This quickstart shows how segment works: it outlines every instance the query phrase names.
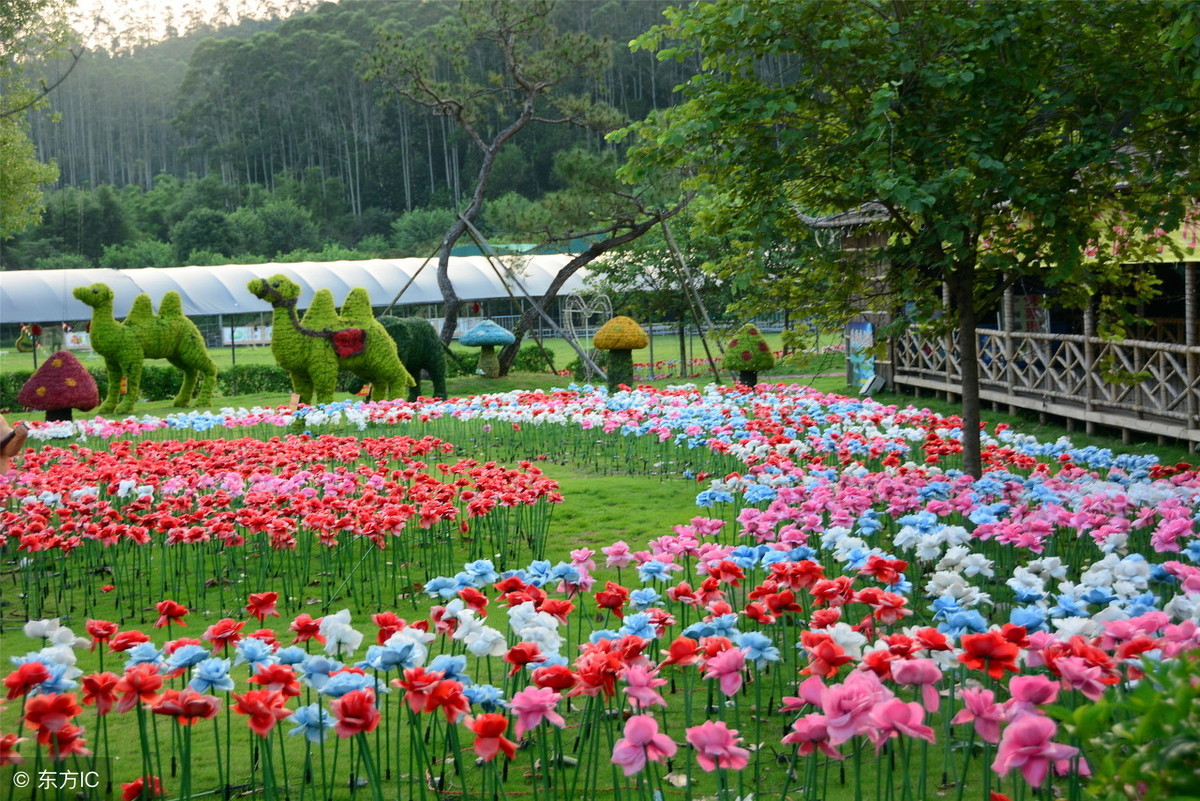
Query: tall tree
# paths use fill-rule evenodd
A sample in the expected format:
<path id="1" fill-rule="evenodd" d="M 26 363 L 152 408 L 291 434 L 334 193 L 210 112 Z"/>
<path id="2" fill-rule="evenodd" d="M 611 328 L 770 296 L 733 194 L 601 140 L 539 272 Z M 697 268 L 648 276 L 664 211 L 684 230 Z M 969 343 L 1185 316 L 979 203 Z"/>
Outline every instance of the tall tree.
<path id="1" fill-rule="evenodd" d="M 380 32 L 380 41 L 368 58 L 367 78 L 383 80 L 399 96 L 453 122 L 469 138 L 480 158 L 473 189 L 442 239 L 438 251 L 438 282 L 444 303 L 443 341 L 450 342 L 456 327 L 461 303 L 448 272 L 451 249 L 481 212 L 498 155 L 519 133 L 534 123 L 612 126 L 616 114 L 583 94 L 569 93 L 573 81 L 586 92 L 588 83 L 607 66 L 609 45 L 585 34 L 559 32 L 551 22 L 554 0 L 461 0 L 455 14 L 417 37 L 393 30 Z"/>
<path id="2" fill-rule="evenodd" d="M 71 40 L 66 21 L 67 2 L 60 0 L 5 0 L 0 6 L 0 241 L 39 220 L 43 202 L 40 187 L 55 180 L 58 173 L 53 165 L 40 163 L 27 133 L 26 114 L 41 104 L 58 83 L 31 83 L 25 74 L 29 66 L 64 50 Z"/>
<path id="3" fill-rule="evenodd" d="M 1171 230 L 1200 186 L 1200 160 L 1191 144 L 1200 141 L 1200 115 L 1196 115 L 1200 54 L 1196 3 L 1080 3 L 839 0 L 716 0 L 669 12 L 669 22 L 638 41 L 665 59 L 702 57 L 704 70 L 687 84 L 688 101 L 639 126 L 638 160 L 688 165 L 723 191 L 733 215 L 744 217 L 789 206 L 816 217 L 876 203 L 869 228 L 879 235 L 852 265 L 847 253 L 814 260 L 791 277 L 853 310 L 846 298 L 867 293 L 883 262 L 885 284 L 927 311 L 934 311 L 947 289 L 961 356 L 965 470 L 977 476 L 981 470 L 977 319 L 1011 283 L 1030 277 L 1083 304 L 1102 286 L 1126 280 L 1111 258 L 1085 258 L 1084 249 L 1102 227 L 1119 226 L 1129 244 L 1141 241 L 1157 227 Z"/>

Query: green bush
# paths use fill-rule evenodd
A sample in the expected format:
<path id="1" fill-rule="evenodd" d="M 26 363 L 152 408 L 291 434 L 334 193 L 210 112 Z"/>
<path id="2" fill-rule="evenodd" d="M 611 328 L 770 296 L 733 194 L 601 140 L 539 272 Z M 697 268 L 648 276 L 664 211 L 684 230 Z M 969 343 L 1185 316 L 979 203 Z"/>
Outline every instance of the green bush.
<path id="1" fill-rule="evenodd" d="M 446 360 L 446 376 L 450 377 L 476 375 L 480 353 L 478 349 L 470 350 L 451 348 Z"/>
<path id="2" fill-rule="evenodd" d="M 220 371 L 218 375 L 218 384 L 221 394 L 226 396 L 269 393 L 291 393 L 291 383 L 288 374 L 280 367 L 273 365 L 237 365 Z"/>
<path id="3" fill-rule="evenodd" d="M 565 369 L 570 370 L 573 377 L 576 381 L 581 381 L 585 380 L 585 369 L 581 360 L 578 356 L 567 364 Z M 590 354 L 592 359 L 599 368 L 606 371 L 609 369 L 609 351 L 595 351 Z"/>
<path id="4" fill-rule="evenodd" d="M 536 344 L 531 344 L 523 347 L 519 350 L 512 364 L 512 370 L 519 372 L 548 372 L 552 373 L 556 372 L 551 353 L 545 352 Z"/>

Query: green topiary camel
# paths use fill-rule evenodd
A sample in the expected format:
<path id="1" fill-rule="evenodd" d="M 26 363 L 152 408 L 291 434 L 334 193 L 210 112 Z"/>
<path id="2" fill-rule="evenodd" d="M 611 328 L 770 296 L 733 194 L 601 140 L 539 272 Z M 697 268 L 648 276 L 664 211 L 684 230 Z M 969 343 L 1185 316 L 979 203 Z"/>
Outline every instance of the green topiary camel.
<path id="1" fill-rule="evenodd" d="M 97 411 L 101 413 L 130 413 L 140 396 L 140 383 L 144 358 L 162 358 L 184 373 L 184 379 L 180 391 L 172 403 L 177 407 L 188 407 L 196 390 L 199 376 L 204 375 L 196 401 L 199 406 L 210 405 L 216 382 L 217 368 L 208 356 L 203 337 L 194 323 L 182 314 L 182 299 L 178 292 L 170 291 L 162 298 L 159 315 L 155 316 L 149 295 L 138 294 L 126 319 L 119 323 L 113 316 L 113 292 L 106 284 L 98 283 L 74 289 L 73 296 L 94 309 L 89 330 L 93 349 L 105 359 L 108 382 L 107 397 Z M 122 398 L 122 379 L 125 379 L 125 392 Z"/>
<path id="2" fill-rule="evenodd" d="M 295 308 L 301 288 L 283 274 L 277 274 L 268 279 L 254 279 L 247 285 L 251 293 L 273 306 L 272 352 L 279 366 L 288 372 L 300 401 L 307 404 L 332 402 L 339 370 L 350 371 L 372 385 L 371 400 L 402 398 L 415 382 L 398 357 L 395 344 L 375 318 L 365 289 L 354 289 L 347 298 L 340 316 L 335 309 L 332 294 L 326 289 L 318 290 L 303 318 L 298 319 Z"/>

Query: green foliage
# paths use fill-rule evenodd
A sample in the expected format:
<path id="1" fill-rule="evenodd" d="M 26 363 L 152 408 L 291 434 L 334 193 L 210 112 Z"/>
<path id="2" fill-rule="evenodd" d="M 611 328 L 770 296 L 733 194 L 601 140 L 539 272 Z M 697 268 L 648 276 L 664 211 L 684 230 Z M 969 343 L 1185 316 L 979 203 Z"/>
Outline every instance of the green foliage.
<path id="1" fill-rule="evenodd" d="M 1108 694 L 1097 701 L 1072 710 L 1059 709 L 1056 716 L 1066 721 L 1073 734 L 1082 741 L 1093 776 L 1085 788 L 1089 797 L 1111 801 L 1146 799 L 1176 799 L 1183 801 L 1200 798 L 1200 694 L 1200 658 L 1195 654 L 1182 653 L 1163 665 L 1145 659 L 1146 675 L 1131 692 L 1122 693 L 1119 702 Z"/>
<path id="2" fill-rule="evenodd" d="M 433 251 L 455 219 L 455 214 L 452 210 L 443 208 L 414 209 L 403 215 L 392 224 L 392 246 L 405 257 L 426 257 Z"/>
<path id="3" fill-rule="evenodd" d="M 44 204 L 41 187 L 58 179 L 58 169 L 52 164 L 43 164 L 37 160 L 35 146 L 28 137 L 23 121 L 15 117 L 0 118 L 0 241 L 26 228 L 40 219 Z"/>
<path id="4" fill-rule="evenodd" d="M 775 366 L 775 358 L 769 346 L 754 324 L 746 324 L 739 329 L 727 344 L 722 363 L 723 369 L 741 372 L 758 372 L 768 370 Z"/>
<path id="5" fill-rule="evenodd" d="M 239 252 L 263 254 L 271 258 L 294 251 L 319 248 L 318 228 L 309 211 L 288 200 L 271 200 L 259 208 L 242 207 L 229 216 L 229 220 L 239 236 Z"/>
<path id="6" fill-rule="evenodd" d="M 228 257 L 239 250 L 239 233 L 226 213 L 214 209 L 202 207 L 193 209 L 170 229 L 170 240 L 175 250 L 176 258 L 185 263 L 191 259 L 194 252 L 209 251 Z"/>
<path id="7" fill-rule="evenodd" d="M 152 240 L 142 240 L 129 244 L 105 246 L 104 251 L 99 261 L 99 267 L 113 269 L 157 268 L 179 266 L 174 249 L 169 243 Z"/>
<path id="8" fill-rule="evenodd" d="M 537 344 L 531 344 L 523 347 L 519 350 L 512 364 L 512 369 L 521 372 L 548 372 L 552 373 L 556 372 L 551 353 L 542 349 Z"/>
<path id="9" fill-rule="evenodd" d="M 1184 5 L 1160 3 L 986 3 L 846 4 L 829 0 L 716 0 L 669 11 L 669 23 L 637 40 L 640 47 L 659 50 L 661 59 L 701 59 L 706 67 L 684 87 L 688 100 L 636 126 L 635 161 L 643 168 L 663 163 L 695 169 L 695 184 L 715 187 L 721 212 L 708 218 L 715 230 L 729 230 L 725 221 L 765 220 L 769 225 L 747 240 L 758 254 L 773 251 L 778 234 L 810 240 L 813 219 L 875 203 L 873 221 L 854 229 L 858 250 L 827 249 L 776 272 L 765 254 L 742 265 L 744 280 L 790 282 L 795 297 L 809 297 L 810 311 L 847 319 L 867 302 L 885 312 L 911 301 L 925 316 L 941 310 L 942 285 L 948 286 L 955 314 L 944 315 L 960 331 L 966 471 L 978 474 L 978 379 L 974 332 L 978 312 L 994 304 L 1009 284 L 1027 277 L 1057 291 L 1061 303 L 1080 305 L 1103 293 L 1125 296 L 1131 285 L 1119 262 L 1145 259 L 1151 230 L 1177 228 L 1187 200 L 1200 190 L 1200 162 L 1178 142 L 1200 140 L 1196 49 L 1174 47 L 1195 33 L 1196 19 L 1180 27 Z M 1107 246 L 1085 259 L 1085 249 L 1102 231 L 1119 230 L 1118 257 Z M 777 298 L 766 295 L 762 308 L 777 308 Z"/>
<path id="10" fill-rule="evenodd" d="M 218 385 L 222 394 L 231 396 L 267 393 L 286 393 L 291 391 L 291 383 L 286 371 L 277 366 L 267 365 L 236 365 L 222 370 L 219 377 Z"/>

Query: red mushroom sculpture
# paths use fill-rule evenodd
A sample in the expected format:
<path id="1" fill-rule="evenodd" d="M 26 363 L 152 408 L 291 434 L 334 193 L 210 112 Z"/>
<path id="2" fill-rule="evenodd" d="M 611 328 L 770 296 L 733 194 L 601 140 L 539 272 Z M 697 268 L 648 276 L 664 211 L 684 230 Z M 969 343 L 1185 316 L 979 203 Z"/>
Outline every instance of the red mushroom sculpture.
<path id="1" fill-rule="evenodd" d="M 99 405 L 100 401 L 97 385 L 91 375 L 75 356 L 65 350 L 52 353 L 23 386 L 18 395 L 18 403 L 24 407 L 46 412 L 45 419 L 49 421 L 71 420 L 75 409 L 87 411 Z"/>

